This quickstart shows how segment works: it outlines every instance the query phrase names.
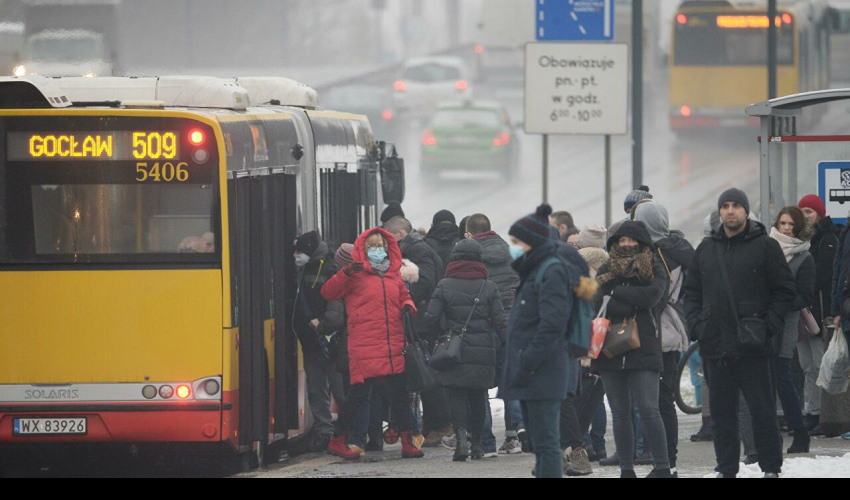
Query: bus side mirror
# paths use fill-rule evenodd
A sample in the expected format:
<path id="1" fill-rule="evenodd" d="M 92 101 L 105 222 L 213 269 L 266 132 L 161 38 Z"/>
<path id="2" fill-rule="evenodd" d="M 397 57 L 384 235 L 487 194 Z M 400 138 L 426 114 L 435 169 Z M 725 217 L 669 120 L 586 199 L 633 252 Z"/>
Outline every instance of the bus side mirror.
<path id="1" fill-rule="evenodd" d="M 297 161 L 299 161 L 304 157 L 305 153 L 305 151 L 302 145 L 296 143 L 292 148 L 291 150 L 291 154 L 293 158 Z"/>
<path id="2" fill-rule="evenodd" d="M 382 159 L 380 163 L 382 189 L 384 201 L 386 203 L 394 202 L 403 203 L 406 195 L 406 186 L 404 160 L 398 156 L 395 146 L 389 145 L 389 151 L 386 150 L 382 151 Z"/>

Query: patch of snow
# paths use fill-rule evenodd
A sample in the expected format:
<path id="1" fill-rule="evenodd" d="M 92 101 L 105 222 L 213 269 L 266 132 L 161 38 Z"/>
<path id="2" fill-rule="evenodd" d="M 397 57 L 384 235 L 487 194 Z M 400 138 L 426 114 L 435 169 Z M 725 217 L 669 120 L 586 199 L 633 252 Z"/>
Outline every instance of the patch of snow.
<path id="1" fill-rule="evenodd" d="M 814 458 L 797 458 L 785 460 L 783 471 L 779 478 L 793 479 L 814 478 L 850 478 L 850 453 L 840 457 L 818 456 Z M 763 478 L 764 475 L 758 465 L 744 466 L 742 463 L 738 478 Z M 714 478 L 714 474 L 703 476 L 707 479 Z"/>

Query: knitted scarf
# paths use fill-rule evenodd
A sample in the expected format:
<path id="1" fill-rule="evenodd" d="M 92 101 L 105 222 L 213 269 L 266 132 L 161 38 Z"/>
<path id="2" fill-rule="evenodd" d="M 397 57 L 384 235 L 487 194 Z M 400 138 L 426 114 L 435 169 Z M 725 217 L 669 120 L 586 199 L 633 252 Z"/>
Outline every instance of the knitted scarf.
<path id="1" fill-rule="evenodd" d="M 611 249 L 610 254 L 609 268 L 607 273 L 597 278 L 601 286 L 618 279 L 623 279 L 638 278 L 643 284 L 650 284 L 654 278 L 653 269 L 654 255 L 651 249 L 645 246 L 627 247 L 622 247 L 618 245 L 614 245 Z"/>
<path id="2" fill-rule="evenodd" d="M 485 265 L 479 262 L 463 261 L 456 261 L 449 264 L 446 271 L 445 276 L 448 278 L 467 279 L 468 280 L 487 279 L 489 274 Z"/>
<path id="3" fill-rule="evenodd" d="M 797 238 L 789 237 L 781 233 L 774 227 L 771 230 L 770 237 L 778 242 L 784 253 L 786 258 L 786 261 L 790 263 L 796 255 L 811 250 L 811 242 L 802 240 Z"/>

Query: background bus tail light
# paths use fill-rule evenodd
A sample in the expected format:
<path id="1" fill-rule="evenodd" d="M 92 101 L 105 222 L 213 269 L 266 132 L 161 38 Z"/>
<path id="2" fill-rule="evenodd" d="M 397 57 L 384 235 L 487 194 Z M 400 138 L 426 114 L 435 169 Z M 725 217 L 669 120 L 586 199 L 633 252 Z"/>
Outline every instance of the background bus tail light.
<path id="1" fill-rule="evenodd" d="M 191 389 L 186 385 L 179 385 L 176 392 L 178 398 L 181 399 L 188 399 L 191 394 Z"/>
<path id="2" fill-rule="evenodd" d="M 499 147 L 507 146 L 510 142 L 510 134 L 506 133 L 507 132 L 502 132 L 496 136 L 493 140 L 493 145 Z"/>
<path id="3" fill-rule="evenodd" d="M 481 45 L 476 45 L 474 50 L 476 54 L 483 54 L 484 50 L 484 47 Z"/>
<path id="4" fill-rule="evenodd" d="M 692 111 L 690 107 L 688 106 L 682 106 L 680 110 L 682 116 L 685 117 L 689 117 L 692 115 Z"/>
<path id="5" fill-rule="evenodd" d="M 405 82 L 401 80 L 394 82 L 394 88 L 396 92 L 402 93 L 406 91 L 407 90 L 407 86 Z"/>
<path id="6" fill-rule="evenodd" d="M 456 89 L 459 91 L 464 91 L 468 89 L 469 85 L 469 83 L 465 80 L 460 80 L 456 82 Z"/>
<path id="7" fill-rule="evenodd" d="M 677 16 L 677 20 L 678 24 L 682 25 L 686 25 L 688 22 L 688 17 L 684 14 L 680 14 Z"/>
<path id="8" fill-rule="evenodd" d="M 437 146 L 437 140 L 432 130 L 426 130 L 422 136 L 422 146 Z"/>
<path id="9" fill-rule="evenodd" d="M 382 112 L 382 118 L 386 121 L 391 121 L 394 117 L 392 110 L 388 109 L 387 109 Z"/>

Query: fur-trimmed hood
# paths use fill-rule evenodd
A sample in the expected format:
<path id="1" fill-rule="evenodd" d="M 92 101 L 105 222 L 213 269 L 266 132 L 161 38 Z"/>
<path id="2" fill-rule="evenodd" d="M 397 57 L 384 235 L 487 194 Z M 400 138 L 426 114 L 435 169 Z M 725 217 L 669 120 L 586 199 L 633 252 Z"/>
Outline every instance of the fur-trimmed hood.
<path id="1" fill-rule="evenodd" d="M 418 282 L 420 277 L 419 274 L 419 267 L 411 261 L 407 259 L 403 259 L 402 263 L 401 272 L 401 277 L 406 283 L 413 284 Z"/>

